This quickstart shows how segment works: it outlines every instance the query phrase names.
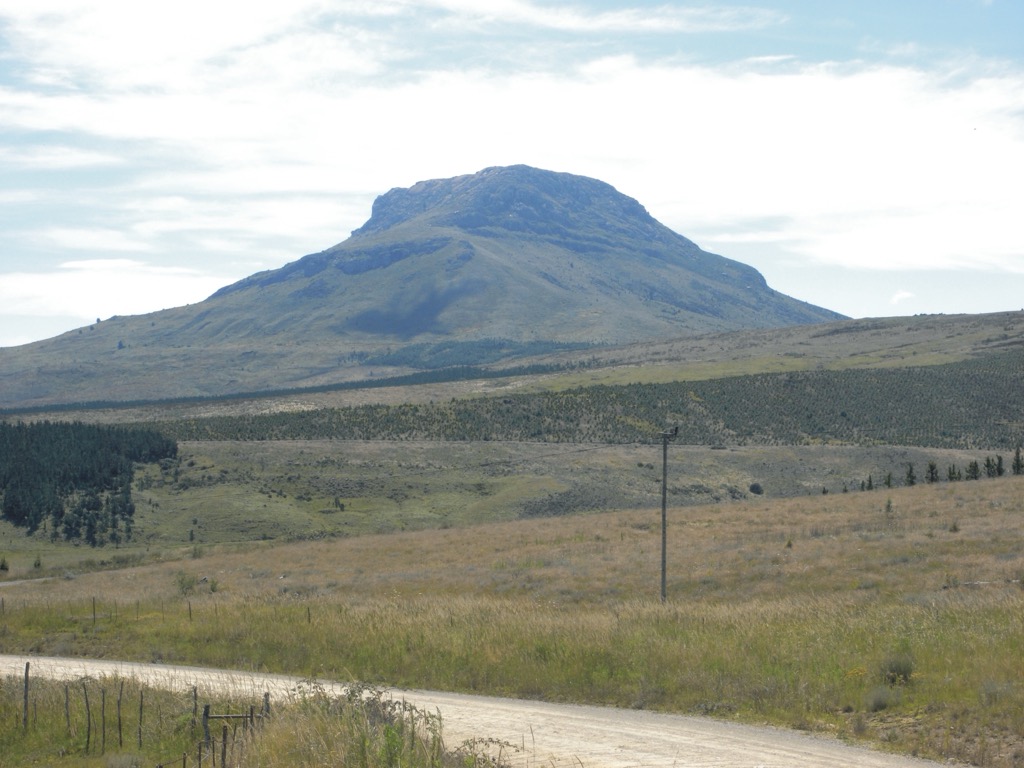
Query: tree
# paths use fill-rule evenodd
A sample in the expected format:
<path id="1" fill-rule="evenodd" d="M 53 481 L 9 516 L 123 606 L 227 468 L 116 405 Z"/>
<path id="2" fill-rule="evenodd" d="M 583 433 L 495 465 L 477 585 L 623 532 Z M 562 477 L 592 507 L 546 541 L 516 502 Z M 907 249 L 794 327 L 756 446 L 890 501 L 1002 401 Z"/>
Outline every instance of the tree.
<path id="1" fill-rule="evenodd" d="M 984 463 L 985 476 L 989 478 L 994 478 L 996 475 L 996 464 L 990 456 L 986 456 Z"/>
<path id="2" fill-rule="evenodd" d="M 926 476 L 926 482 L 931 483 L 939 482 L 939 473 L 937 465 L 934 461 L 928 463 L 928 466 Z"/>
<path id="3" fill-rule="evenodd" d="M 30 424 L 0 424 L 0 515 L 16 525 L 27 528 L 30 535 L 41 528 L 54 539 L 61 535 L 70 540 L 84 539 L 89 545 L 100 546 L 110 541 L 128 540 L 134 508 L 131 495 L 134 462 L 146 463 L 177 456 L 177 443 L 151 430 L 41 421 Z"/>
<path id="4" fill-rule="evenodd" d="M 976 480 L 980 478 L 981 474 L 981 469 L 977 460 L 974 460 L 969 463 L 966 474 L 966 480 Z"/>
<path id="5" fill-rule="evenodd" d="M 1019 445 L 1016 450 L 1012 466 L 1012 471 L 1014 475 L 1020 475 L 1024 474 L 1024 457 L 1022 457 L 1022 450 Z"/>
<path id="6" fill-rule="evenodd" d="M 908 463 L 907 471 L 905 478 L 905 484 L 908 486 L 912 486 L 916 484 L 916 477 L 912 463 Z"/>

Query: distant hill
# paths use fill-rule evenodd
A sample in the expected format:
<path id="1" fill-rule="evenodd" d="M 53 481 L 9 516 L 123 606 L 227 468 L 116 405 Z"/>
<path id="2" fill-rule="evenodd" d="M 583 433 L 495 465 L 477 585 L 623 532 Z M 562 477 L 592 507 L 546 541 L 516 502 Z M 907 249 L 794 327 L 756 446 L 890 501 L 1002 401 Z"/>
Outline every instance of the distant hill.
<path id="1" fill-rule="evenodd" d="M 820 323 L 842 319 L 838 314 L 779 294 L 751 267 L 708 252 L 654 220 L 640 204 L 599 180 L 514 165 L 392 190 L 376 199 L 370 220 L 339 245 L 225 287 L 202 303 L 141 316 L 117 317 L 44 342 L 0 350 L 0 407 L 76 402 L 160 399 L 306 387 L 406 373 L 453 365 L 483 365 L 565 350 L 662 340 L 703 333 Z"/>

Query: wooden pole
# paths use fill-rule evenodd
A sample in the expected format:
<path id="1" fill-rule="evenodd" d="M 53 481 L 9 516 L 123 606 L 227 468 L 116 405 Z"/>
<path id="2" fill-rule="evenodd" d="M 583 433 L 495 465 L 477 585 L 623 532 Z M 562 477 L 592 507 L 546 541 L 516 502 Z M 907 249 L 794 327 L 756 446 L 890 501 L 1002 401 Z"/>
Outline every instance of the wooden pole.
<path id="1" fill-rule="evenodd" d="M 663 461 L 661 505 L 661 567 L 660 598 L 662 603 L 666 603 L 667 595 L 667 457 L 669 436 L 666 431 L 662 436 L 663 448 Z"/>
<path id="2" fill-rule="evenodd" d="M 123 749 L 122 711 L 121 707 L 122 703 L 123 695 L 124 681 L 121 679 L 117 701 L 118 742 L 119 749 Z"/>
<path id="3" fill-rule="evenodd" d="M 662 603 L 666 603 L 667 597 L 667 469 L 668 443 L 678 435 L 678 425 L 671 430 L 662 431 L 663 455 L 661 514 L 661 574 L 660 597 Z"/>
<path id="4" fill-rule="evenodd" d="M 29 694 L 29 680 L 30 662 L 26 662 L 25 666 L 24 679 L 23 710 L 23 730 L 27 730 L 28 724 Z"/>
<path id="5" fill-rule="evenodd" d="M 144 690 L 140 690 L 138 726 L 138 730 L 137 734 L 138 738 L 138 747 L 141 751 L 143 744 L 142 732 L 143 720 L 143 712 Z"/>
<path id="6" fill-rule="evenodd" d="M 227 745 L 228 727 L 226 723 L 222 727 L 221 761 L 222 768 L 227 768 Z"/>
<path id="7" fill-rule="evenodd" d="M 91 714 L 87 689 L 87 685 L 83 679 L 82 685 L 85 704 L 87 724 L 86 733 L 86 738 L 85 753 L 88 754 L 90 750 L 91 740 Z"/>

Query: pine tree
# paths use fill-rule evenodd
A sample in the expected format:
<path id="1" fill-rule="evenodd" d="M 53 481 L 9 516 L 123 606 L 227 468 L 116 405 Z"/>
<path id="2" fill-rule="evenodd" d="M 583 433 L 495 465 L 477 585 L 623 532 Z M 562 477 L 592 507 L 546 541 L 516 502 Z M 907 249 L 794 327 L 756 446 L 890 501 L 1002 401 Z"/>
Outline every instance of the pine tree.
<path id="1" fill-rule="evenodd" d="M 984 464 L 985 473 L 986 477 L 991 478 L 996 477 L 996 464 L 990 456 L 986 456 Z"/>

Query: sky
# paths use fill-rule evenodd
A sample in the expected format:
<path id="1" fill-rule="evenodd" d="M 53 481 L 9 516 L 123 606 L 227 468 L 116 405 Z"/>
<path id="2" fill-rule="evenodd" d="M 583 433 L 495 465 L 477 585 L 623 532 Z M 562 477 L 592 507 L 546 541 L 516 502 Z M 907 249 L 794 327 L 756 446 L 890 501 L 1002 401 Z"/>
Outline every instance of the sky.
<path id="1" fill-rule="evenodd" d="M 780 292 L 855 318 L 1024 309 L 1024 0 L 752 0 L 745 2 L 474 0 L 188 0 L 143 3 L 136 0 L 0 0 L 0 347 L 24 344 L 117 315 L 133 315 L 201 301 L 224 285 L 340 243 L 369 218 L 374 198 L 392 188 L 519 163 L 601 179 L 643 204 L 656 219 L 710 251 L 754 266 Z"/>

